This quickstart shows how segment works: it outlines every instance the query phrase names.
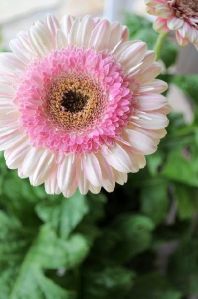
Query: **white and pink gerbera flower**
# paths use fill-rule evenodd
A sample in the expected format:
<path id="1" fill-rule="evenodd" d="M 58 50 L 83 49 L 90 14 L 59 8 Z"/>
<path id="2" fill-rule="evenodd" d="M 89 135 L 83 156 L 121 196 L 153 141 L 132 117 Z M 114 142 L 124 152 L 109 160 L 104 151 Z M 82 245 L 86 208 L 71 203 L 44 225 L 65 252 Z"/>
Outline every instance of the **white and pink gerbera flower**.
<path id="1" fill-rule="evenodd" d="M 43 22 L 36 22 L 28 32 L 20 32 L 16 39 L 10 42 L 11 53 L 0 54 L 0 150 L 5 151 L 5 157 L 8 167 L 12 169 L 18 169 L 18 173 L 21 178 L 29 177 L 31 184 L 36 186 L 44 183 L 46 191 L 50 194 L 62 193 L 67 197 L 71 196 L 78 188 L 83 195 L 89 191 L 97 194 L 103 186 L 109 192 L 114 190 L 115 182 L 121 184 L 125 183 L 129 172 L 136 172 L 145 166 L 145 156 L 154 152 L 160 140 L 166 133 L 165 128 L 168 123 L 166 115 L 168 111 L 165 97 L 159 94 L 166 90 L 167 84 L 154 78 L 160 73 L 160 67 L 154 60 L 154 53 L 147 50 L 145 43 L 138 41 L 128 41 L 127 29 L 117 23 L 112 24 L 106 20 L 99 20 L 87 16 L 82 18 L 64 17 L 60 25 L 54 17 L 49 17 Z"/>
<path id="2" fill-rule="evenodd" d="M 193 43 L 198 49 L 198 0 L 146 0 L 148 14 L 149 13 L 158 17 L 157 18 L 154 24 L 154 29 L 159 32 L 167 32 L 171 30 L 176 30 L 176 37 L 178 42 L 181 46 L 185 46 L 189 43 Z"/>

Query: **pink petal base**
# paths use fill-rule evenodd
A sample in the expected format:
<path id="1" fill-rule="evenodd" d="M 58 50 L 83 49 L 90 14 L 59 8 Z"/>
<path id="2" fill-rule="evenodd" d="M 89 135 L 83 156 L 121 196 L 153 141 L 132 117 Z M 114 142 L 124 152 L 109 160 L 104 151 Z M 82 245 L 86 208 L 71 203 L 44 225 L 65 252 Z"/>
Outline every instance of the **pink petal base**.
<path id="1" fill-rule="evenodd" d="M 120 132 L 127 122 L 132 110 L 132 95 L 129 87 L 129 83 L 118 64 L 116 64 L 112 56 L 108 56 L 103 53 L 97 53 L 91 49 L 67 48 L 52 53 L 44 59 L 35 62 L 29 66 L 18 89 L 15 101 L 20 108 L 22 127 L 24 127 L 33 145 L 42 147 L 46 147 L 57 152 L 90 152 L 97 151 L 102 144 L 113 144 Z M 84 132 L 66 132 L 60 127 L 54 126 L 54 124 L 46 112 L 47 94 L 51 85 L 55 79 L 62 75 L 66 76 L 72 73 L 81 76 L 85 76 L 95 81 L 103 92 L 100 97 L 106 98 L 105 108 L 103 114 L 99 116 L 94 125 Z"/>

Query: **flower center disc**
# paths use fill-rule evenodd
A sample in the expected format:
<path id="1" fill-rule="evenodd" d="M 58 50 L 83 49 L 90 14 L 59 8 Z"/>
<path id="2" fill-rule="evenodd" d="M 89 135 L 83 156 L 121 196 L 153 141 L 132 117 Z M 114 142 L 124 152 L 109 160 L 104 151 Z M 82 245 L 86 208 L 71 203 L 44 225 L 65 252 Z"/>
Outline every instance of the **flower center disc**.
<path id="1" fill-rule="evenodd" d="M 47 108 L 50 116 L 54 123 L 65 130 L 79 131 L 93 124 L 96 119 L 100 116 L 105 106 L 105 102 L 103 94 L 100 88 L 94 81 L 87 77 L 81 76 L 77 76 L 74 74 L 69 74 L 62 77 L 57 78 L 53 83 L 49 89 L 47 97 Z"/>
<path id="2" fill-rule="evenodd" d="M 174 0 L 176 1 L 172 1 L 172 4 L 174 8 L 175 8 L 177 12 L 177 16 L 185 17 L 185 16 L 189 17 L 198 16 L 198 0 Z"/>
<path id="3" fill-rule="evenodd" d="M 75 91 L 71 90 L 64 93 L 63 94 L 61 103 L 61 107 L 64 112 L 68 112 L 75 113 L 82 111 L 86 104 L 88 100 L 88 96 L 84 95 L 81 93 L 74 90 Z"/>

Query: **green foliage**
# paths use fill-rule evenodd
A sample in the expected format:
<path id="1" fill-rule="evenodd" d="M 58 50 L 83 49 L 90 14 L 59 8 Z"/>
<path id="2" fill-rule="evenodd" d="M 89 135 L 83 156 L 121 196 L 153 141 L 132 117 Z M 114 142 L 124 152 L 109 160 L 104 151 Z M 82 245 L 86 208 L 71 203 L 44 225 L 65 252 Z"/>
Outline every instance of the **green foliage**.
<path id="1" fill-rule="evenodd" d="M 93 255 L 98 257 L 98 258 L 103 264 L 107 260 L 111 260 L 112 263 L 125 263 L 131 260 L 135 256 L 143 252 L 150 247 L 152 237 L 151 233 L 154 228 L 154 226 L 151 220 L 145 216 L 139 215 L 121 214 L 123 215 L 118 216 L 114 222 L 108 227 L 96 242 L 96 244 L 92 252 Z"/>
<path id="2" fill-rule="evenodd" d="M 188 75 L 184 76 L 180 75 L 176 75 L 178 76 L 174 76 L 173 83 L 177 85 L 179 87 L 190 97 L 195 101 L 198 101 L 198 75 Z"/>
<path id="3" fill-rule="evenodd" d="M 197 233 L 198 223 L 198 135 L 197 122 L 198 110 L 196 106 L 198 90 L 198 76 L 174 76 L 166 73 L 161 77 L 169 83 L 174 83 L 179 87 L 191 98 L 194 105 L 195 118 L 193 124 L 187 125 L 181 115 L 171 114 L 167 137 L 161 143 L 158 152 L 147 158 L 147 167 L 138 173 L 129 175 L 128 183 L 123 186 L 117 186 L 112 194 L 102 193 L 98 195 L 89 194 L 85 197 L 77 193 L 70 199 L 66 199 L 61 196 L 48 196 L 42 187 L 31 188 L 28 180 L 19 179 L 15 171 L 9 171 L 5 165 L 3 154 L 0 152 L 0 299 L 151 299 L 189 299 L 198 297 L 198 237 Z M 153 48 L 157 35 L 153 30 L 150 22 L 141 17 L 127 15 L 127 21 L 131 38 L 142 39 L 148 42 L 149 48 Z M 162 58 L 167 68 L 175 64 L 177 56 L 177 45 L 168 39 L 162 51 Z"/>
<path id="4" fill-rule="evenodd" d="M 187 184 L 191 186 L 198 187 L 198 163 L 197 148 L 192 144 L 189 149 L 182 146 L 181 148 L 176 149 L 170 153 L 168 157 L 167 162 L 163 170 L 163 174 L 168 178 L 175 181 Z"/>
<path id="5" fill-rule="evenodd" d="M 157 273 L 150 273 L 142 276 L 138 279 L 137 280 L 130 298 L 133 299 L 143 299 L 141 298 L 148 299 L 159 299 L 157 298 L 164 299 L 180 299 L 182 298 L 182 294 L 171 286 L 167 280 L 161 275 Z"/>
<path id="6" fill-rule="evenodd" d="M 196 215 L 198 208 L 198 202 L 197 198 L 198 194 L 198 190 L 193 188 L 188 187 L 184 185 L 179 184 L 175 184 L 174 187 L 174 194 L 178 209 L 178 218 L 179 216 L 181 220 L 190 219 L 192 218 L 192 216 Z"/>
<path id="7" fill-rule="evenodd" d="M 58 222 L 59 213 L 57 216 L 57 220 L 54 216 L 47 224 L 41 224 L 34 227 L 25 227 L 16 219 L 11 217 L 7 211 L 0 212 L 0 225 L 1 229 L 0 236 L 0 287 L 1 291 L 0 298 L 22 299 L 29 298 L 75 298 L 75 290 L 69 290 L 62 288 L 49 279 L 45 274 L 45 270 L 55 270 L 64 268 L 68 270 L 78 266 L 86 257 L 90 248 L 89 243 L 86 237 L 79 233 L 74 233 L 70 236 L 64 232 L 63 236 L 59 237 L 59 227 L 53 227 L 53 221 Z M 86 211 L 82 209 L 81 216 L 77 209 L 75 214 L 72 213 L 74 217 L 66 223 L 66 233 L 75 228 Z M 76 206 L 76 201 L 78 201 L 80 196 L 76 195 L 68 202 L 68 206 Z M 83 200 L 82 195 L 80 200 Z"/>
<path id="8" fill-rule="evenodd" d="M 62 197 L 61 199 L 56 197 L 50 201 L 47 201 L 39 203 L 36 208 L 37 213 L 41 220 L 45 222 L 50 223 L 54 229 L 58 231 L 60 237 L 67 238 L 68 236 L 88 212 L 89 208 L 88 207 L 87 199 L 79 194 L 74 195 L 76 196 L 70 198 L 66 200 Z M 75 210 L 75 213 L 72 212 Z"/>
<path id="9" fill-rule="evenodd" d="M 150 183 L 141 190 L 141 206 L 142 212 L 148 216 L 152 219 L 154 223 L 158 224 L 162 222 L 165 218 L 167 214 L 168 210 L 169 203 L 167 199 L 168 198 L 167 193 L 168 195 L 168 185 L 166 181 L 157 179 L 155 180 L 151 180 Z"/>
<path id="10" fill-rule="evenodd" d="M 169 264 L 169 274 L 172 281 L 175 286 L 185 295 L 191 294 L 192 295 L 198 295 L 198 283 L 197 285 L 198 277 L 198 249 L 197 251 L 198 245 L 197 234 L 194 236 L 196 236 L 194 240 L 192 240 L 188 238 L 182 243 L 172 257 Z M 197 218 L 196 221 L 197 223 Z"/>
<path id="11" fill-rule="evenodd" d="M 109 267 L 104 267 L 100 270 L 96 269 L 92 270 L 89 270 L 84 278 L 84 283 L 86 287 L 83 294 L 83 298 L 90 299 L 94 298 L 98 299 L 102 298 L 111 299 L 112 297 L 116 299 L 125 298 L 126 295 L 129 294 L 132 288 L 134 279 L 134 273 L 122 267 L 114 266 Z"/>

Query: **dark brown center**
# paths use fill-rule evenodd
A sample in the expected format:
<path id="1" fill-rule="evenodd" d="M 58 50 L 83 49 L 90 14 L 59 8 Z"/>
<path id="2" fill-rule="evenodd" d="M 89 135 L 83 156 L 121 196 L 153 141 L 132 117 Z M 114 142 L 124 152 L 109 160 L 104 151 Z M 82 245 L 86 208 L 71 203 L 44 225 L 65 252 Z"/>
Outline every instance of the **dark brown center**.
<path id="1" fill-rule="evenodd" d="M 74 90 L 71 90 L 64 92 L 62 97 L 61 106 L 62 111 L 66 112 L 77 113 L 83 110 L 86 105 L 88 100 L 88 96 Z"/>
<path id="2" fill-rule="evenodd" d="M 197 13 L 198 11 L 198 0 L 176 0 L 176 4 L 184 11 L 188 11 L 192 13 Z"/>
<path id="3" fill-rule="evenodd" d="M 187 18 L 192 17 L 197 17 L 198 15 L 198 0 L 172 0 L 169 2 L 174 9 L 175 9 L 177 17 Z"/>
<path id="4" fill-rule="evenodd" d="M 99 85 L 91 79 L 85 76 L 77 76 L 74 74 L 68 74 L 68 75 L 60 77 L 53 81 L 52 85 L 50 86 L 49 91 L 46 97 L 47 101 L 46 103 L 49 117 L 57 126 L 62 128 L 65 130 L 70 130 L 76 131 L 83 130 L 88 127 L 91 127 L 100 117 L 105 107 L 106 103 L 105 97 Z"/>

